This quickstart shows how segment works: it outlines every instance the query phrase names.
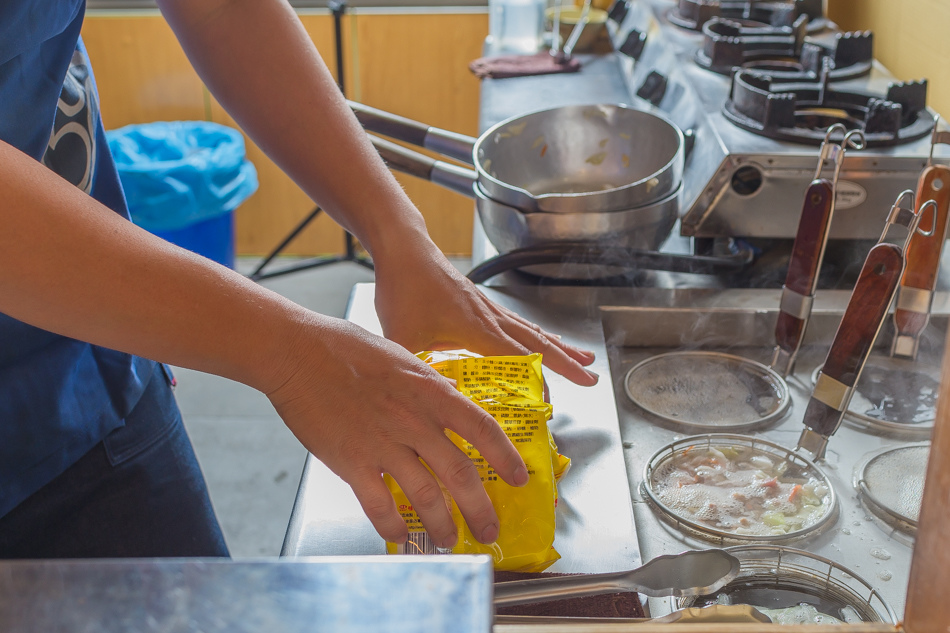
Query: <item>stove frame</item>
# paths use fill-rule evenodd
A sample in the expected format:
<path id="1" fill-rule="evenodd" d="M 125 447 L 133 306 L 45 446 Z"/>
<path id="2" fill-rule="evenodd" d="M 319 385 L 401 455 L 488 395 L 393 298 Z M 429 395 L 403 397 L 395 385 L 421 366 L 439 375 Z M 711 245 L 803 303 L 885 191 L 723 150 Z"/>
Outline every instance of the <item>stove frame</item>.
<path id="1" fill-rule="evenodd" d="M 763 137 L 735 125 L 726 115 L 723 108 L 732 93 L 732 81 L 693 62 L 705 42 L 702 34 L 682 29 L 671 22 L 671 2 L 661 0 L 630 2 L 620 23 L 609 23 L 627 89 L 635 106 L 658 109 L 696 139 L 685 168 L 680 235 L 698 240 L 697 249 L 702 250 L 706 242 L 727 239 L 792 240 L 796 231 L 801 198 L 812 177 L 818 148 L 797 142 Z M 891 204 L 903 190 L 914 188 L 931 152 L 929 130 L 936 113 L 926 107 L 915 110 L 913 133 L 892 146 L 880 141 L 875 147 L 849 153 L 843 167 L 830 239 L 853 241 L 876 240 Z M 836 81 L 833 75 L 811 85 L 812 89 L 886 97 L 889 91 L 919 92 L 923 82 L 900 84 L 878 61 L 869 61 L 869 71 L 860 77 Z M 803 45 L 828 49 L 850 39 L 857 50 L 871 41 L 871 34 L 847 35 L 832 30 L 807 37 Z M 894 112 L 887 104 L 875 106 L 875 117 L 893 120 Z M 945 149 L 936 158 L 943 162 L 948 156 Z M 769 97 L 762 98 L 769 108 Z"/>

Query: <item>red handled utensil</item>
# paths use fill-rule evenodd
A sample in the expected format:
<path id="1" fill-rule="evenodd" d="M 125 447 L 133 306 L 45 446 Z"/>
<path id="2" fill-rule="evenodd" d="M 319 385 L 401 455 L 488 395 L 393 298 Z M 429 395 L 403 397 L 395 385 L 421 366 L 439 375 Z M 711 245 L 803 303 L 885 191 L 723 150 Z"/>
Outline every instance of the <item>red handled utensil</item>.
<path id="1" fill-rule="evenodd" d="M 931 210 L 931 217 L 936 218 L 936 203 L 930 200 L 919 208 L 915 207 L 913 191 L 907 190 L 901 193 L 892 207 L 880 239 L 868 254 L 821 371 L 818 375 L 813 393 L 807 405 L 803 421 L 805 428 L 798 442 L 798 449 L 804 449 L 817 459 L 823 458 L 830 437 L 837 429 L 847 409 L 862 370 L 896 292 L 898 283 L 904 271 L 905 253 L 912 237 L 920 230 L 918 226 L 926 210 Z M 893 225 L 906 226 L 908 233 L 903 245 L 886 242 L 885 238 Z M 935 227 L 924 233 L 932 233 Z"/>
<path id="2" fill-rule="evenodd" d="M 921 335 L 929 321 L 933 295 L 936 286 L 940 260 L 946 237 L 950 207 L 950 166 L 933 163 L 933 147 L 938 144 L 950 144 L 950 130 L 937 131 L 939 121 L 935 119 L 928 165 L 921 174 L 917 184 L 916 199 L 919 208 L 933 200 L 936 206 L 935 211 L 934 230 L 928 234 L 918 232 L 912 235 L 906 251 L 906 265 L 898 290 L 894 315 L 896 333 L 892 342 L 891 356 L 912 359 L 916 359 Z"/>
<path id="3" fill-rule="evenodd" d="M 838 177 L 847 147 L 863 149 L 865 145 L 864 134 L 859 130 L 846 131 L 845 125 L 839 123 L 830 127 L 821 146 L 819 160 L 814 179 L 805 192 L 803 207 L 783 289 L 775 332 L 776 345 L 770 367 L 784 377 L 791 372 L 803 340 L 807 322 L 811 312 L 834 209 Z M 830 179 L 821 177 L 825 166 L 829 161 L 833 168 Z M 841 146 L 831 142 L 831 136 L 840 132 L 843 136 Z"/>

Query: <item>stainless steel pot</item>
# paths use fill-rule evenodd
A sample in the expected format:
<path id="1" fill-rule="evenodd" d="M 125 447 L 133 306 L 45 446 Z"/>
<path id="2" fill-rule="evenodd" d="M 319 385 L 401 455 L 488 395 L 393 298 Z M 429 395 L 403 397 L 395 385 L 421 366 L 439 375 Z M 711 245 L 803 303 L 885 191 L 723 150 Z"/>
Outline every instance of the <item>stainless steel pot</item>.
<path id="1" fill-rule="evenodd" d="M 612 246 L 648 250 L 657 249 L 668 236 L 678 216 L 681 186 L 677 188 L 665 197 L 653 203 L 620 211 L 567 213 L 529 212 L 500 202 L 487 195 L 473 170 L 434 159 L 386 140 L 371 136 L 373 144 L 390 167 L 430 181 L 467 196 L 475 198 L 478 214 L 487 237 L 499 252 L 503 254 L 518 249 L 554 243 L 580 242 L 608 243 Z"/>
<path id="2" fill-rule="evenodd" d="M 670 197 L 681 186 L 684 164 L 684 137 L 678 127 L 660 115 L 619 105 L 563 106 L 514 117 L 493 126 L 477 139 L 443 130 L 359 104 L 350 102 L 351 106 L 365 129 L 423 147 L 475 166 L 477 181 L 486 197 L 525 212 L 574 213 L 597 213 L 626 210 L 647 205 Z"/>
<path id="3" fill-rule="evenodd" d="M 607 212 L 551 213 L 543 212 L 525 213 L 511 206 L 495 201 L 486 195 L 479 184 L 474 184 L 473 188 L 478 214 L 487 237 L 501 254 L 521 248 L 557 243 L 582 241 L 607 242 L 612 246 L 649 250 L 656 250 L 669 235 L 678 216 L 681 187 L 662 199 L 644 206 L 622 211 Z"/>

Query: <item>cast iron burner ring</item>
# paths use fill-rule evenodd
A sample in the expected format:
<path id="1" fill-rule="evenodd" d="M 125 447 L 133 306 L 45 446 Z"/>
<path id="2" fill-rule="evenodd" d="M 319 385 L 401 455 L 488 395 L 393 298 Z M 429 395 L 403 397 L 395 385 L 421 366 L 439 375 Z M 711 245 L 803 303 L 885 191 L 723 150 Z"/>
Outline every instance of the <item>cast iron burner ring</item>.
<path id="1" fill-rule="evenodd" d="M 767 74 L 746 70 L 737 70 L 733 77 L 730 99 L 723 105 L 723 115 L 737 126 L 765 137 L 819 146 L 830 124 L 841 122 L 849 129 L 862 129 L 869 147 L 893 146 L 922 138 L 931 133 L 934 118 L 926 109 L 927 80 L 891 84 L 884 96 L 829 88 L 828 62 L 821 81 L 806 83 L 778 83 Z"/>
<path id="2" fill-rule="evenodd" d="M 689 30 L 700 31 L 709 20 L 719 17 L 742 21 L 745 25 L 768 26 L 790 26 L 801 16 L 806 16 L 808 33 L 815 33 L 828 28 L 832 24 L 824 17 L 822 0 L 775 0 L 767 1 L 745 0 L 679 0 L 677 8 L 670 10 L 668 18 L 671 23 Z"/>
<path id="3" fill-rule="evenodd" d="M 704 46 L 695 52 L 695 61 L 699 66 L 723 75 L 730 75 L 737 67 L 766 73 L 775 81 L 818 81 L 826 60 L 830 60 L 830 80 L 844 80 L 863 76 L 870 72 L 873 59 L 873 39 L 870 31 L 837 33 L 831 46 L 805 40 L 805 17 L 801 16 L 791 27 L 748 28 L 738 22 L 719 18 L 708 21 L 703 27 Z"/>

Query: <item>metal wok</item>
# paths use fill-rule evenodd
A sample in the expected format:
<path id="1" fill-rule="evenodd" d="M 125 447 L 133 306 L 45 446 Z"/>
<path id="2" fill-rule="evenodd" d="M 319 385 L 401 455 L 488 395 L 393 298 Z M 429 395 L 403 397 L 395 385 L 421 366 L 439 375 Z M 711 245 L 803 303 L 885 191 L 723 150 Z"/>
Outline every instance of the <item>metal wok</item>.
<path id="1" fill-rule="evenodd" d="M 365 129 L 428 149 L 475 166 L 477 183 L 486 197 L 527 213 L 542 211 L 552 213 L 597 213 L 626 210 L 647 205 L 670 197 L 681 186 L 684 164 L 684 136 L 677 126 L 659 115 L 619 105 L 562 106 L 511 118 L 492 127 L 477 139 L 443 130 L 359 104 L 350 102 L 350 106 Z"/>

